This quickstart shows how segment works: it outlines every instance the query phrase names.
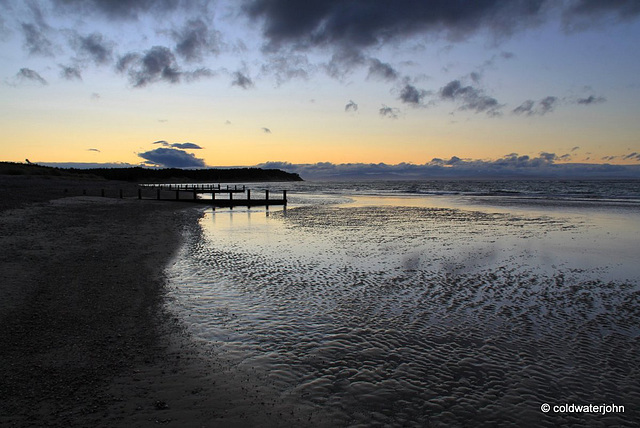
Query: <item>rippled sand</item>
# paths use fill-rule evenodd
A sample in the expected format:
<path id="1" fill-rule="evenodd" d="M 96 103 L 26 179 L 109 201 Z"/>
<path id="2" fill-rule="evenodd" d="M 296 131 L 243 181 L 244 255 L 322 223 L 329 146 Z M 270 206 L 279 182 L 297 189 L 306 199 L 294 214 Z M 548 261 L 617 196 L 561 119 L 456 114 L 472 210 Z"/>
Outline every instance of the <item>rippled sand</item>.
<path id="1" fill-rule="evenodd" d="M 234 368 L 249 371 L 257 382 L 304 414 L 307 425 L 417 426 L 606 425 L 633 426 L 640 403 L 640 291 L 634 257 L 625 250 L 638 244 L 637 232 L 606 228 L 607 213 L 596 216 L 500 210 L 357 204 L 349 206 L 310 206 L 270 212 L 262 210 L 209 211 L 201 221 L 201 232 L 192 234 L 181 256 L 171 270 L 173 305 L 196 336 Z M 627 412 L 604 415 L 541 413 L 540 404 L 623 404 Z"/>

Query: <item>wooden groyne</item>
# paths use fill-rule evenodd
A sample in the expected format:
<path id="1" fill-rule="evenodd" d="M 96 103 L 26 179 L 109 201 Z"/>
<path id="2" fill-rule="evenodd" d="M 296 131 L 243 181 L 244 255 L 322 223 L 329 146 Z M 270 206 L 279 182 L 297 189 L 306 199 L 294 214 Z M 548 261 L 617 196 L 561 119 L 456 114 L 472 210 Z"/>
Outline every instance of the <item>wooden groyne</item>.
<path id="1" fill-rule="evenodd" d="M 271 198 L 269 190 L 265 190 L 262 198 L 251 198 L 251 189 L 247 189 L 245 185 L 240 186 L 237 185 L 224 187 L 220 185 L 204 184 L 141 184 L 138 188 L 138 199 L 149 199 L 204 203 L 215 207 L 254 206 L 287 205 L 287 191 L 283 189 L 281 198 Z M 201 195 L 210 195 L 211 199 L 199 197 Z M 226 197 L 220 197 L 220 195 L 226 195 Z M 153 192 L 152 196 L 148 195 Z"/>

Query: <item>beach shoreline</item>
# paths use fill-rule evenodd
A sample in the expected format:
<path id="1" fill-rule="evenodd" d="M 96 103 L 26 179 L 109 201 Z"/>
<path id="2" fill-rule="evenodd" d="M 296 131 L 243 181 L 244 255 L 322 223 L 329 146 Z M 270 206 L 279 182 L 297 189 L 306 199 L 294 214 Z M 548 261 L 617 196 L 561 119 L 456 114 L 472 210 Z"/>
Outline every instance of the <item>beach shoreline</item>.
<path id="1" fill-rule="evenodd" d="M 181 319 L 168 308 L 166 269 L 176 257 L 187 235 L 199 232 L 198 220 L 203 210 L 190 204 L 136 199 L 134 183 L 0 176 L 5 185 L 0 205 L 0 292 L 3 298 L 0 304 L 0 364 L 3 375 L 0 379 L 0 425 L 10 427 L 64 427 L 87 426 L 101 427 L 192 426 L 266 426 L 301 425 L 310 420 L 311 409 L 294 409 L 268 386 L 255 381 L 249 368 L 238 367 L 192 338 Z M 332 426 L 331 420 L 321 421 L 315 418 L 313 426 Z M 117 195 L 121 187 L 131 196 L 121 199 Z M 106 187 L 113 197 L 96 196 Z"/>
<path id="2" fill-rule="evenodd" d="M 160 358 L 169 346 L 166 315 L 162 309 L 163 277 L 164 267 L 176 253 L 181 241 L 180 227 L 198 214 L 194 211 L 184 211 L 172 204 L 80 196 L 42 201 L 23 191 L 2 212 L 0 219 L 2 247 L 2 286 L 3 302 L 0 308 L 2 323 L 2 360 L 4 366 L 0 389 L 2 400 L 0 421 L 3 426 L 68 426 L 102 424 L 112 416 L 108 411 L 112 402 L 126 397 L 104 396 L 104 387 L 114 378 Z M 79 182 L 75 180 L 36 180 L 25 178 L 20 184 L 38 183 L 41 188 L 27 186 L 42 198 L 68 193 L 79 185 L 84 188 L 113 183 Z M 12 177 L 11 185 L 19 181 Z"/>

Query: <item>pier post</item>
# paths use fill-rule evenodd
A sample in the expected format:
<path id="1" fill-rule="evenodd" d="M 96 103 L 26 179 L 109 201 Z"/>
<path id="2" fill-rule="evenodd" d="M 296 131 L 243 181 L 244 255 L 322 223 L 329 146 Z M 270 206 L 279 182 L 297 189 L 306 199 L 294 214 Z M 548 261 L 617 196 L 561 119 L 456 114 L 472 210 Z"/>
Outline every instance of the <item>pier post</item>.
<path id="1" fill-rule="evenodd" d="M 196 200 L 197 198 L 197 192 L 194 188 L 193 193 L 193 200 Z"/>
<path id="2" fill-rule="evenodd" d="M 101 196 L 104 197 L 105 195 L 105 190 L 103 189 L 101 189 Z"/>
<path id="3" fill-rule="evenodd" d="M 283 197 L 284 205 L 288 204 L 287 203 L 287 191 L 285 190 L 283 190 Z"/>
<path id="4" fill-rule="evenodd" d="M 119 191 L 119 195 L 120 199 L 123 199 L 123 191 L 121 188 Z"/>
<path id="5" fill-rule="evenodd" d="M 214 190 L 213 192 L 212 190 L 212 200 L 215 200 L 216 199 L 215 194 Z"/>
<path id="6" fill-rule="evenodd" d="M 138 188 L 138 199 L 140 199 L 141 201 L 142 197 L 142 193 L 141 188 Z"/>
<path id="7" fill-rule="evenodd" d="M 247 195 L 247 200 L 250 200 L 251 196 L 251 191 L 249 188 L 247 191 L 246 189 Z"/>
<path id="8" fill-rule="evenodd" d="M 157 199 L 160 200 L 160 188 L 158 188 L 157 191 Z"/>
<path id="9" fill-rule="evenodd" d="M 176 198 L 174 199 L 179 200 L 179 190 L 176 190 Z"/>
<path id="10" fill-rule="evenodd" d="M 269 190 L 267 190 L 269 189 L 265 190 L 265 198 L 267 202 L 269 199 Z"/>
<path id="11" fill-rule="evenodd" d="M 86 196 L 87 192 L 87 190 L 85 189 L 83 189 L 83 195 Z"/>

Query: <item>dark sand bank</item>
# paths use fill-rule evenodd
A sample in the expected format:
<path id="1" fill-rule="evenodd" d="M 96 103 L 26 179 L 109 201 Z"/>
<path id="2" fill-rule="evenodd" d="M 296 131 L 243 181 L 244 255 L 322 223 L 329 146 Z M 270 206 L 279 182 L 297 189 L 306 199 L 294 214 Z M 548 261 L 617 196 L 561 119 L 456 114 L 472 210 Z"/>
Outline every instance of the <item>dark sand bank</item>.
<path id="1" fill-rule="evenodd" d="M 201 211 L 174 203 L 88 196 L 57 197 L 82 193 L 82 189 L 118 188 L 118 183 L 88 182 L 38 178 L 0 176 L 3 185 L 0 218 L 0 321 L 0 426 L 156 426 L 218 426 L 273 425 L 285 408 L 271 403 L 256 404 L 257 389 L 251 387 L 250 377 L 203 353 L 181 330 L 179 321 L 164 309 L 164 268 L 175 254 L 182 240 L 182 228 L 194 225 Z"/>

